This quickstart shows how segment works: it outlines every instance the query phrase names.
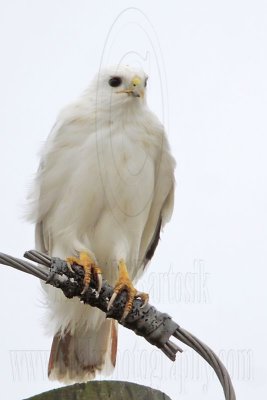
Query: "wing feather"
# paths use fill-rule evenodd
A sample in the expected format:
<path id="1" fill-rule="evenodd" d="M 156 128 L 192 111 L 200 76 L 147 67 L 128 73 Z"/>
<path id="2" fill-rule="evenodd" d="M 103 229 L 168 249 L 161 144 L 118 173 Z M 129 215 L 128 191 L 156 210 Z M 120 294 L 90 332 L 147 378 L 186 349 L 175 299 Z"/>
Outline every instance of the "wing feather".
<path id="1" fill-rule="evenodd" d="M 144 269 L 152 258 L 159 243 L 160 238 L 160 234 L 165 225 L 170 219 L 172 215 L 174 203 L 174 179 L 169 191 L 166 197 L 162 207 L 158 213 L 157 219 L 152 217 L 157 211 L 157 207 L 154 203 L 151 210 L 150 217 L 148 220 L 144 233 L 142 240 L 142 244 L 146 246 L 145 255 L 142 264 Z"/>

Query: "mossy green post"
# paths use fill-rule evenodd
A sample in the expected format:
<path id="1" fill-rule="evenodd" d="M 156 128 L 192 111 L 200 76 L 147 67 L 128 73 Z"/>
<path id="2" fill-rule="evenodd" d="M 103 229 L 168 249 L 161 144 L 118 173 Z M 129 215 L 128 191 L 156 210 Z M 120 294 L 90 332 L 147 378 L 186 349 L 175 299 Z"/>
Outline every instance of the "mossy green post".
<path id="1" fill-rule="evenodd" d="M 111 400 L 171 400 L 169 397 L 160 391 L 144 386 L 129 382 L 111 381 L 95 381 L 87 383 L 76 384 L 49 391 L 24 400 L 102 400 L 106 399 Z"/>

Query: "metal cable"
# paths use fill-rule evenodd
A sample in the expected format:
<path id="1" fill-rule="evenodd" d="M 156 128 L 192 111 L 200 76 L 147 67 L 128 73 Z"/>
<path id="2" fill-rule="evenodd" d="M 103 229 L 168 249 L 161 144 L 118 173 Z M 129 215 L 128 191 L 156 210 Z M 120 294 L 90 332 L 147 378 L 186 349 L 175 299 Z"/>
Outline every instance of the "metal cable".
<path id="1" fill-rule="evenodd" d="M 208 362 L 215 372 L 223 388 L 225 400 L 236 400 L 234 389 L 228 372 L 223 364 L 215 353 L 204 343 L 189 332 L 175 324 L 178 328 L 172 333 L 173 336 L 193 349 Z M 1 253 L 0 254 L 0 263 L 14 268 L 23 272 L 25 272 L 41 279 L 41 280 L 48 281 L 50 269 L 46 268 L 51 266 L 52 258 L 45 254 L 39 252 L 35 250 L 31 250 L 26 252 L 24 256 L 29 259 L 45 266 L 38 265 L 34 265 L 26 261 Z M 168 340 L 164 346 L 161 349 L 168 357 L 174 361 L 177 351 L 182 351 L 182 349 L 172 342 Z M 59 283 L 64 281 L 65 276 L 60 276 Z"/>
<path id="2" fill-rule="evenodd" d="M 220 381 L 223 388 L 226 400 L 236 400 L 234 389 L 228 372 L 223 364 L 215 353 L 208 346 L 193 335 L 191 333 L 180 327 L 179 327 L 174 334 L 176 338 L 192 348 L 202 356 L 211 366 L 214 370 Z"/>
<path id="3" fill-rule="evenodd" d="M 49 271 L 47 271 L 43 268 L 42 267 L 37 265 L 33 265 L 30 263 L 20 259 L 7 255 L 3 253 L 0 253 L 0 263 L 4 265 L 9 266 L 16 269 L 21 271 L 32 275 L 43 280 L 47 280 L 47 279 L 49 275 Z"/>

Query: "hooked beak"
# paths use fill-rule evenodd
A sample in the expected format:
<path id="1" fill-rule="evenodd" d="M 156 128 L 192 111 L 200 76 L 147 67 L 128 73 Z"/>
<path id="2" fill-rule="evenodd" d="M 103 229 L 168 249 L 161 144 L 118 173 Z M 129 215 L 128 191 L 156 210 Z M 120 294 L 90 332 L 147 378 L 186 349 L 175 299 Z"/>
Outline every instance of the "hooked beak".
<path id="1" fill-rule="evenodd" d="M 125 93 L 134 97 L 139 97 L 143 98 L 144 96 L 144 90 L 141 84 L 142 82 L 140 78 L 136 76 L 136 77 L 133 78 L 128 88 L 115 92 L 118 93 Z"/>

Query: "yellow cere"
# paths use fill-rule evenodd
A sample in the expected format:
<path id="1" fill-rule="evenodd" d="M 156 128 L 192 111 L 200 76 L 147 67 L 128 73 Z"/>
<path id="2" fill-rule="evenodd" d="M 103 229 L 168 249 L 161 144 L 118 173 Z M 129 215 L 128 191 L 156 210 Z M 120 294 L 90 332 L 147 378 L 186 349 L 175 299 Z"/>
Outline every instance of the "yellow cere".
<path id="1" fill-rule="evenodd" d="M 137 86 L 141 84 L 141 79 L 137 76 L 135 76 L 132 80 L 132 82 L 133 86 Z"/>

